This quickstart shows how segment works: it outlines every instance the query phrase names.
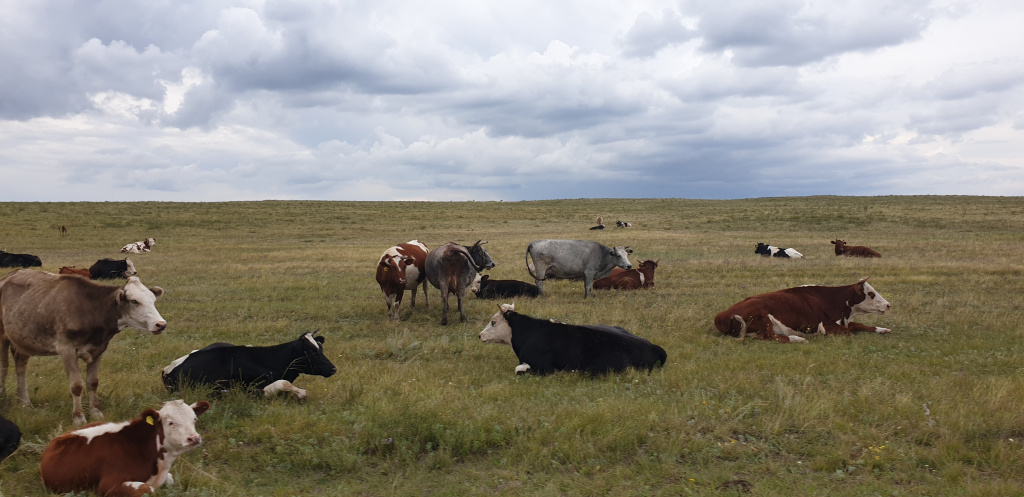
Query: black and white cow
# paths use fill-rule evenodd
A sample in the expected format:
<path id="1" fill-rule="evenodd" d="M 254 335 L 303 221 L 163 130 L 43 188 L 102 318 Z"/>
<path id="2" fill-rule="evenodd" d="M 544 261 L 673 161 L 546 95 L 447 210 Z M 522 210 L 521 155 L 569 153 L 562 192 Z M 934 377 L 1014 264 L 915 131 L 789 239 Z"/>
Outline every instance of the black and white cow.
<path id="1" fill-rule="evenodd" d="M 23 254 L 11 253 L 1 250 L 0 251 L 0 267 L 20 267 L 25 268 L 42 266 L 41 259 L 37 256 L 29 254 Z"/>
<path id="2" fill-rule="evenodd" d="M 122 260 L 115 260 L 107 258 L 96 261 L 89 269 L 91 279 L 104 279 L 127 278 L 138 274 L 131 260 L 127 258 Z"/>
<path id="3" fill-rule="evenodd" d="M 562 370 L 577 371 L 593 374 L 622 371 L 630 367 L 651 371 L 655 367 L 664 365 L 668 357 L 664 349 L 619 327 L 603 325 L 574 325 L 534 318 L 516 313 L 512 304 L 499 304 L 499 310 L 480 334 L 481 340 L 486 343 L 498 343 L 511 345 L 521 364 L 515 368 L 517 374 L 529 371 L 540 374 L 547 374 Z"/>
<path id="4" fill-rule="evenodd" d="M 524 297 L 537 297 L 540 295 L 539 288 L 535 285 L 516 280 L 491 280 L 488 275 L 481 275 L 478 273 L 470 289 L 478 298 L 486 299 Z"/>
<path id="5" fill-rule="evenodd" d="M 799 252 L 792 248 L 781 248 L 759 242 L 755 248 L 755 254 L 759 254 L 768 257 L 770 256 L 784 258 L 802 258 L 803 256 Z"/>
<path id="6" fill-rule="evenodd" d="M 543 282 L 550 277 L 559 278 L 584 279 L 585 289 L 585 298 L 591 296 L 594 281 L 608 276 L 616 266 L 628 270 L 633 268 L 627 256 L 633 251 L 627 247 L 607 247 L 597 242 L 581 240 L 546 239 L 531 242 L 526 249 L 526 262 L 529 273 L 534 278 L 541 293 L 543 293 Z"/>
<path id="7" fill-rule="evenodd" d="M 224 389 L 236 385 L 255 390 L 262 390 L 265 396 L 271 396 L 281 392 L 291 392 L 299 399 L 306 398 L 306 391 L 291 384 L 301 373 L 329 377 L 336 373 L 336 368 L 323 353 L 324 336 L 314 336 L 316 332 L 302 334 L 297 340 L 272 346 L 239 346 L 226 343 L 215 343 L 175 360 L 163 370 L 162 377 L 164 385 L 172 391 L 186 385 L 204 385 Z"/>
<path id="8" fill-rule="evenodd" d="M 22 434 L 17 425 L 0 415 L 0 462 L 1 462 L 16 451 L 20 444 Z"/>

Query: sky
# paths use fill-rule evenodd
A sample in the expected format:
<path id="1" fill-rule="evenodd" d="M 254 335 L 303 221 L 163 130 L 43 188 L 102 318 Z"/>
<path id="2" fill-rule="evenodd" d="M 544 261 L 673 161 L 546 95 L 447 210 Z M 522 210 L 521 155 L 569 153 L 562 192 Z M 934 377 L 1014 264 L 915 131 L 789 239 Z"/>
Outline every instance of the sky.
<path id="1" fill-rule="evenodd" d="M 1024 187 L 1024 3 L 1019 0 L 572 0 L 464 1 L 168 0 L 136 1 L 13 0 L 0 2 L 0 201 L 125 201 L 340 200 L 527 200 L 569 198 L 742 198 L 818 195 L 1023 195 Z"/>

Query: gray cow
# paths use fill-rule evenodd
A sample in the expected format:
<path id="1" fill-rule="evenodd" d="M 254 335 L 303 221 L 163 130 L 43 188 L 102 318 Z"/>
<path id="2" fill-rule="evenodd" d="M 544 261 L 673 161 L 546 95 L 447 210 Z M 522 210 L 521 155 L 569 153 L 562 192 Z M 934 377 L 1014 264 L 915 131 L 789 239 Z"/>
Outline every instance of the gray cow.
<path id="1" fill-rule="evenodd" d="M 633 250 L 622 246 L 611 248 L 597 242 L 581 240 L 546 239 L 532 242 L 528 245 L 526 252 L 527 269 L 535 280 L 538 287 L 543 295 L 543 281 L 549 277 L 562 278 L 584 279 L 585 287 L 585 298 L 591 296 L 594 281 L 608 276 L 616 266 L 628 270 L 633 268 L 627 257 Z M 532 257 L 533 264 L 529 263 Z"/>
<path id="2" fill-rule="evenodd" d="M 427 256 L 424 267 L 427 279 L 433 286 L 441 291 L 442 307 L 442 325 L 447 325 L 447 317 L 449 306 L 448 301 L 449 293 L 455 293 L 458 300 L 458 306 L 461 321 L 466 322 L 463 302 L 465 290 L 470 286 L 480 271 L 492 268 L 496 265 L 482 245 L 488 242 L 479 240 L 472 247 L 468 248 L 452 241 L 431 251 Z"/>

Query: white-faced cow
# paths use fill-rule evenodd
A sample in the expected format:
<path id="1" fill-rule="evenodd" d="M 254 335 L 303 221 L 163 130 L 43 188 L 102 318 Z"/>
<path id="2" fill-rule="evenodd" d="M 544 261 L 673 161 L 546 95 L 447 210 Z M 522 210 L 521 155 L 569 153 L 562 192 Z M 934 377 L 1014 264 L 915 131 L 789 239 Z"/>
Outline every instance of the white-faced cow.
<path id="1" fill-rule="evenodd" d="M 469 289 L 479 298 L 486 299 L 504 298 L 527 297 L 536 297 L 540 295 L 538 287 L 532 284 L 516 280 L 491 280 L 488 275 L 477 275 Z"/>
<path id="2" fill-rule="evenodd" d="M 121 249 L 121 253 L 137 253 L 150 252 L 152 248 L 155 244 L 155 238 L 147 238 L 146 240 L 130 243 L 126 245 Z"/>
<path id="3" fill-rule="evenodd" d="M 329 377 L 336 373 L 336 368 L 323 352 L 324 336 L 317 336 L 313 333 L 303 333 L 296 340 L 272 346 L 239 346 L 226 343 L 215 343 L 175 360 L 163 370 L 162 378 L 165 385 L 171 392 L 186 385 L 200 385 L 226 389 L 233 385 L 256 391 L 262 391 L 265 396 L 272 396 L 282 392 L 290 392 L 300 400 L 306 398 L 306 391 L 292 384 L 301 373 Z"/>
<path id="4" fill-rule="evenodd" d="M 633 251 L 627 247 L 609 248 L 597 242 L 582 240 L 546 239 L 531 242 L 526 249 L 526 260 L 528 272 L 534 278 L 541 293 L 543 293 L 543 283 L 548 277 L 578 279 L 583 277 L 585 286 L 585 298 L 591 297 L 593 282 L 609 275 L 616 266 L 628 270 L 633 268 L 627 257 Z"/>
<path id="5" fill-rule="evenodd" d="M 847 246 L 845 240 L 837 239 L 830 242 L 835 246 L 835 252 L 836 256 L 841 256 L 839 255 L 854 257 L 877 258 L 882 257 L 881 254 L 865 246 Z"/>
<path id="6" fill-rule="evenodd" d="M 605 289 L 634 290 L 642 288 L 654 288 L 654 272 L 658 265 L 658 261 L 650 260 L 639 261 L 635 268 L 629 270 L 625 270 L 617 267 L 613 269 L 610 275 L 595 281 L 593 285 L 593 289 Z"/>
<path id="7" fill-rule="evenodd" d="M 2 250 L 0 250 L 0 267 L 7 267 L 14 268 L 21 267 L 25 268 L 32 267 L 38 267 L 42 266 L 41 260 L 38 256 L 27 254 L 10 253 Z"/>
<path id="8" fill-rule="evenodd" d="M 755 248 L 755 254 L 759 254 L 768 257 L 791 258 L 802 258 L 803 256 L 799 252 L 792 248 L 781 248 L 759 242 Z"/>
<path id="9" fill-rule="evenodd" d="M 651 371 L 655 366 L 663 366 L 668 358 L 664 349 L 619 327 L 600 325 L 574 325 L 534 318 L 516 313 L 512 304 L 499 304 L 499 310 L 480 334 L 481 340 L 486 343 L 510 344 L 520 363 L 515 369 L 516 374 L 527 372 L 547 374 L 557 371 L 577 371 L 592 374 L 622 371 L 630 367 Z"/>
<path id="10" fill-rule="evenodd" d="M 63 493 L 91 491 L 104 496 L 139 496 L 153 493 L 157 487 L 174 484 L 173 476 L 169 471 L 174 461 L 183 454 L 199 446 L 203 440 L 195 427 L 197 418 L 208 410 L 210 405 L 206 400 L 189 405 L 180 400 L 165 402 L 160 410 L 146 409 L 136 418 L 130 421 L 92 424 L 60 435 L 51 440 L 41 455 L 40 473 L 45 487 L 52 492 Z"/>
<path id="11" fill-rule="evenodd" d="M 18 426 L 9 420 L 0 415 L 0 463 L 16 451 L 20 444 L 22 434 Z"/>
<path id="12" fill-rule="evenodd" d="M 376 271 L 376 279 L 383 293 L 388 310 L 388 320 L 400 321 L 399 313 L 405 290 L 411 290 L 411 307 L 415 307 L 416 293 L 419 285 L 423 285 L 423 295 L 428 309 L 429 303 L 425 266 L 428 250 L 426 246 L 415 239 L 389 248 L 381 255 Z"/>
<path id="13" fill-rule="evenodd" d="M 890 329 L 870 326 L 851 321 L 853 317 L 871 313 L 884 314 L 891 306 L 867 281 L 866 277 L 854 284 L 836 287 L 816 286 L 801 286 L 749 297 L 717 315 L 715 319 L 715 327 L 724 334 L 743 338 L 748 334 L 756 334 L 760 339 L 784 342 L 805 342 L 804 335 L 810 333 L 848 335 L 852 332 L 867 331 L 879 333 L 890 333 Z"/>
<path id="14" fill-rule="evenodd" d="M 453 242 L 448 243 L 431 251 L 428 255 L 425 267 L 427 278 L 431 285 L 440 290 L 442 303 L 442 325 L 447 325 L 448 321 L 447 316 L 449 308 L 448 298 L 450 293 L 454 293 L 457 298 L 461 322 L 465 322 L 464 301 L 465 290 L 470 286 L 479 272 L 495 267 L 495 264 L 483 246 L 488 242 L 479 240 L 473 246 L 468 248 Z"/>
<path id="15" fill-rule="evenodd" d="M 107 258 L 96 261 L 89 269 L 90 277 L 94 279 L 107 279 L 126 278 L 137 275 L 136 268 L 130 259 L 116 260 Z"/>
<path id="16" fill-rule="evenodd" d="M 159 287 L 146 288 L 137 277 L 130 277 L 123 286 L 104 286 L 82 277 L 27 270 L 17 270 L 0 279 L 0 390 L 5 386 L 8 369 L 8 356 L 13 355 L 16 366 L 18 397 L 23 405 L 30 405 L 27 384 L 27 363 L 31 356 L 60 355 L 68 377 L 73 401 L 74 424 L 83 424 L 86 420 L 82 407 L 82 395 L 86 385 L 90 393 L 90 415 L 95 418 L 102 417 L 98 395 L 98 372 L 102 356 L 112 338 L 123 329 L 131 327 L 157 334 L 163 333 L 167 324 L 155 307 L 156 300 L 164 291 Z M 83 383 L 79 359 L 86 363 L 87 381 Z"/>

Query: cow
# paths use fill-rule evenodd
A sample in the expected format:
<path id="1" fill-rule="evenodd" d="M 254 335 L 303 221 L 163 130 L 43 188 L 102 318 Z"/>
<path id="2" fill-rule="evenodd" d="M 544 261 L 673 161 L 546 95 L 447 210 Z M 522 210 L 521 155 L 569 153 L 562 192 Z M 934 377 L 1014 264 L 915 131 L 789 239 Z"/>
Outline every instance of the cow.
<path id="1" fill-rule="evenodd" d="M 835 246 L 835 253 L 837 257 L 841 255 L 846 256 L 872 258 L 882 258 L 881 254 L 865 246 L 847 246 L 845 240 L 837 239 L 830 242 Z"/>
<path id="2" fill-rule="evenodd" d="M 76 275 L 81 276 L 86 278 L 90 278 L 91 276 L 89 269 L 80 268 L 74 267 L 62 266 L 59 270 L 59 274 L 65 274 Z"/>
<path id="3" fill-rule="evenodd" d="M 12 253 L 0 250 L 0 267 L 19 268 L 39 267 L 42 266 L 41 259 L 37 256 L 29 254 L 24 254 Z"/>
<path id="4" fill-rule="evenodd" d="M 94 418 L 102 417 L 98 395 L 98 372 L 103 354 L 112 338 L 123 329 L 131 327 L 158 335 L 166 329 L 167 324 L 156 308 L 155 301 L 164 293 L 161 287 L 147 287 L 136 277 L 130 277 L 123 286 L 105 286 L 81 277 L 21 269 L 0 278 L 0 392 L 5 388 L 10 354 L 15 358 L 18 397 L 23 405 L 30 405 L 27 384 L 27 364 L 31 356 L 59 355 L 62 359 L 73 399 L 73 421 L 77 426 L 86 422 L 82 406 L 82 394 L 87 386 L 90 393 L 90 415 Z M 87 379 L 84 383 L 79 365 L 79 358 L 86 363 Z"/>
<path id="5" fill-rule="evenodd" d="M 865 325 L 850 320 L 855 316 L 872 313 L 883 314 L 892 306 L 867 281 L 869 277 L 864 277 L 855 284 L 835 287 L 809 285 L 781 290 L 749 297 L 717 315 L 714 322 L 717 329 L 724 334 L 743 338 L 750 333 L 754 333 L 763 340 L 775 340 L 779 342 L 805 342 L 805 333 L 849 335 L 853 332 L 867 331 L 878 333 L 891 333 L 890 329 Z"/>
<path id="6" fill-rule="evenodd" d="M 658 261 L 650 260 L 639 261 L 635 268 L 629 270 L 625 270 L 617 267 L 613 269 L 610 275 L 604 278 L 594 281 L 593 288 L 598 289 L 634 290 L 642 288 L 654 288 L 654 272 L 658 265 Z"/>
<path id="7" fill-rule="evenodd" d="M 119 251 L 122 253 L 137 253 L 150 252 L 152 247 L 155 245 L 155 238 L 150 237 L 143 241 L 134 242 L 126 245 Z"/>
<path id="8" fill-rule="evenodd" d="M 486 299 L 524 297 L 536 297 L 540 295 L 538 287 L 532 284 L 516 280 L 493 280 L 489 279 L 489 275 L 483 275 L 477 274 L 470 289 L 478 298 Z"/>
<path id="9" fill-rule="evenodd" d="M 760 242 L 755 246 L 755 254 L 759 254 L 766 257 L 793 258 L 802 258 L 803 256 L 799 252 L 792 248 L 781 248 Z"/>
<path id="10" fill-rule="evenodd" d="M 62 225 L 58 228 L 59 233 L 61 237 L 65 237 L 69 236 L 68 230 L 67 230 L 66 226 Z"/>
<path id="11" fill-rule="evenodd" d="M 633 226 L 630 222 L 624 222 L 620 220 L 616 220 L 616 226 L 619 228 L 628 228 Z"/>
<path id="12" fill-rule="evenodd" d="M 144 409 L 138 417 L 129 421 L 91 424 L 55 437 L 42 452 L 39 472 L 45 487 L 51 492 L 63 493 L 91 491 L 104 496 L 137 496 L 151 494 L 157 487 L 174 484 L 174 477 L 169 471 L 177 457 L 200 446 L 202 439 L 195 426 L 198 418 L 211 407 L 205 400 L 189 405 L 178 399 L 163 403 L 159 411 L 152 409 Z"/>
<path id="13" fill-rule="evenodd" d="M 598 217 L 597 220 L 597 225 L 594 226 L 588 229 L 592 230 L 601 230 L 605 229 L 605 224 L 604 226 L 602 217 Z"/>
<path id="14" fill-rule="evenodd" d="M 131 260 L 127 258 L 122 260 L 115 260 L 107 258 L 96 261 L 89 269 L 90 277 L 94 279 L 106 279 L 127 278 L 138 274 Z"/>
<path id="15" fill-rule="evenodd" d="M 543 293 L 543 283 L 548 277 L 563 278 L 584 278 L 585 298 L 592 296 L 593 281 L 608 276 L 616 266 L 628 270 L 633 268 L 627 257 L 633 251 L 627 247 L 619 246 L 611 249 L 597 242 L 582 240 L 546 239 L 531 242 L 528 246 L 525 254 L 528 272 L 534 279 L 542 295 Z"/>
<path id="16" fill-rule="evenodd" d="M 306 391 L 292 384 L 300 374 L 306 374 L 330 377 L 338 370 L 323 353 L 324 336 L 315 336 L 315 332 L 301 334 L 296 340 L 272 346 L 239 346 L 226 343 L 215 343 L 179 358 L 163 369 L 162 380 L 168 391 L 173 391 L 187 385 L 211 386 L 223 390 L 235 385 L 252 391 L 262 391 L 267 398 L 281 392 L 290 392 L 300 400 L 305 399 Z"/>
<path id="17" fill-rule="evenodd" d="M 622 371 L 630 367 L 652 371 L 654 367 L 663 366 L 668 358 L 664 349 L 619 327 L 603 325 L 574 325 L 530 317 L 515 312 L 513 304 L 500 304 L 497 312 L 480 334 L 480 339 L 485 343 L 510 344 L 520 363 L 515 369 L 516 374 L 531 372 L 542 375 L 564 370 L 595 374 Z"/>
<path id="18" fill-rule="evenodd" d="M 419 285 L 422 284 L 424 297 L 427 308 L 429 308 L 429 298 L 427 287 L 426 273 L 424 269 L 425 263 L 428 253 L 428 248 L 417 240 L 413 240 L 389 248 L 380 257 L 376 271 L 376 279 L 384 295 L 384 299 L 388 309 L 388 320 L 400 321 L 399 312 L 405 290 L 411 290 L 411 307 L 415 307 L 416 293 Z"/>
<path id="19" fill-rule="evenodd" d="M 22 433 L 16 424 L 0 415 L 0 463 L 16 451 L 20 444 Z"/>
<path id="20" fill-rule="evenodd" d="M 454 293 L 457 298 L 461 323 L 467 320 L 464 310 L 464 295 L 466 288 L 470 286 L 478 273 L 484 270 L 494 268 L 495 264 L 483 245 L 486 241 L 479 240 L 469 249 L 452 241 L 435 249 L 428 254 L 425 266 L 427 278 L 431 285 L 440 290 L 442 303 L 442 325 L 447 325 L 448 321 L 447 316 L 449 308 L 448 298 L 450 293 Z"/>

